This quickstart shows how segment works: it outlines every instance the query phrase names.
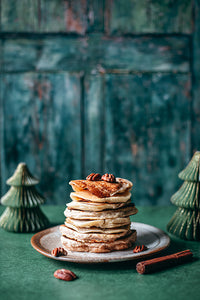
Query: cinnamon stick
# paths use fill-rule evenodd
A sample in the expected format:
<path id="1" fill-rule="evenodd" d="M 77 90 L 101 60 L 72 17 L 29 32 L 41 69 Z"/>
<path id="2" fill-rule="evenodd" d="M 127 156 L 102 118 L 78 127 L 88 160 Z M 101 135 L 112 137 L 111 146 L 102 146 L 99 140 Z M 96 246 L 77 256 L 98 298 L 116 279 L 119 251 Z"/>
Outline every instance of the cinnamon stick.
<path id="1" fill-rule="evenodd" d="M 152 259 L 144 261 L 137 263 L 136 268 L 137 272 L 141 274 L 145 274 L 150 273 L 157 271 L 174 266 L 190 261 L 191 261 L 193 254 L 189 249 L 187 250 L 186 250 L 169 255 Z"/>

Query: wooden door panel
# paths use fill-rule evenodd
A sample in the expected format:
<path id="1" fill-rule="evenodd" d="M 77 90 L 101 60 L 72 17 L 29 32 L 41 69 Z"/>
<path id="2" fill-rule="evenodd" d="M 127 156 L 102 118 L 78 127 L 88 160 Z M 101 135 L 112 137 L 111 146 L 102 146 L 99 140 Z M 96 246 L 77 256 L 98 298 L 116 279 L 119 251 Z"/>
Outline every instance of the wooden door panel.
<path id="1" fill-rule="evenodd" d="M 190 45 L 190 40 L 186 37 L 179 38 L 175 37 L 137 37 L 133 38 L 127 37 L 121 37 L 119 38 L 108 38 L 102 39 L 101 47 L 103 48 L 103 66 L 108 70 L 121 71 L 122 73 L 126 70 L 131 71 L 168 71 L 189 72 Z"/>
<path id="2" fill-rule="evenodd" d="M 63 37 L 50 36 L 43 38 L 28 39 L 20 38 L 7 38 L 3 40 L 2 47 L 3 70 L 6 72 L 25 71 L 46 71 L 59 72 L 60 70 L 73 71 L 83 71 L 88 73 L 101 72 L 119 72 L 123 73 L 140 71 L 184 72 L 189 72 L 190 68 L 190 60 L 191 56 L 190 49 L 190 39 L 187 37 L 157 37 L 153 38 L 147 37 L 133 37 L 109 38 L 105 37 L 100 34 L 92 34 L 87 37 Z"/>
<path id="3" fill-rule="evenodd" d="M 103 172 L 103 155 L 105 131 L 104 116 L 105 109 L 104 88 L 104 76 L 99 74 L 95 75 L 90 75 L 86 76 L 85 81 L 84 114 L 84 146 L 85 168 L 85 176 L 93 172 L 99 173 Z"/>
<path id="4" fill-rule="evenodd" d="M 79 71 L 85 67 L 83 66 L 87 66 L 88 56 L 88 48 L 87 43 L 85 38 L 51 37 L 45 38 L 37 38 L 28 40 L 23 38 L 9 38 L 4 40 L 2 45 L 3 49 L 2 55 L 3 57 L 3 69 L 5 72 L 9 72 L 38 71 L 36 70 L 45 71 L 52 71 L 54 72 L 62 70 L 73 71 Z"/>
<path id="5" fill-rule="evenodd" d="M 34 0 L 21 0 L 16 4 L 16 0 L 1 0 L 1 32 L 20 32 L 26 33 L 30 32 L 35 33 L 63 33 L 83 35 L 90 31 L 103 31 L 104 27 L 104 1 L 94 0 L 83 1 L 77 0 L 64 0 L 66 1 L 58 0 L 50 0 L 52 1 L 42 0 L 38 1 Z"/>
<path id="6" fill-rule="evenodd" d="M 144 0 L 136 1 L 138 0 L 130 0 L 126 1 L 120 0 L 110 0 L 106 2 L 106 29 L 109 34 L 124 34 L 147 33 L 192 33 L 192 18 L 193 0 L 179 0 L 171 1 L 167 0 L 163 1 L 157 0 L 150 1 Z"/>
<path id="7" fill-rule="evenodd" d="M 186 75 L 158 74 L 118 75 L 109 75 L 106 75 L 106 90 L 105 95 L 106 103 L 105 126 L 105 171 L 133 180 L 135 188 L 135 197 L 138 204 L 152 203 L 153 204 L 161 204 L 168 203 L 170 196 L 179 182 L 177 177 L 178 173 L 184 166 L 190 155 L 190 120 L 191 116 L 190 107 L 190 77 Z"/>
<path id="8" fill-rule="evenodd" d="M 0 102 L 1 177 L 2 187 L 1 194 L 6 191 L 5 181 L 12 173 L 19 161 L 26 161 L 30 168 L 40 179 L 40 188 L 47 197 L 49 203 L 65 203 L 70 190 L 68 180 L 87 176 L 91 172 L 111 172 L 134 181 L 136 202 L 140 204 L 168 204 L 170 196 L 179 186 L 178 173 L 188 162 L 194 150 L 199 150 L 199 49 L 199 3 L 191 0 L 164 1 L 128 0 L 103 1 L 93 0 L 40 1 L 26 0 L 15 1 L 0 0 L 0 65 L 1 69 L 0 88 L 1 95 Z"/>
<path id="9" fill-rule="evenodd" d="M 81 81 L 80 75 L 67 73 L 49 74 L 23 73 L 25 74 L 8 74 L 3 76 L 3 96 L 4 118 L 3 134 L 4 156 L 2 162 L 2 171 L 2 181 L 3 191 L 5 191 L 5 181 L 12 173 L 19 162 L 25 161 L 35 175 L 39 177 L 41 190 L 48 199 L 48 203 L 64 203 L 66 200 L 66 191 L 69 191 L 68 182 L 71 178 L 76 178 L 81 177 L 81 111 L 80 107 Z"/>
<path id="10" fill-rule="evenodd" d="M 17 6 L 15 0 L 1 0 L 1 31 L 5 31 L 10 32 L 14 31 L 17 32 L 34 32 L 38 27 L 38 1 L 32 0 L 22 0 L 18 1 Z"/>
<path id="11" fill-rule="evenodd" d="M 42 0 L 38 1 L 32 0 L 21 0 L 16 4 L 16 0 L 1 0 L 1 30 L 7 32 L 15 31 L 18 32 L 59 32 L 74 33 L 82 35 L 89 31 L 102 31 L 106 28 L 107 33 L 112 34 L 162 33 L 191 33 L 192 29 L 192 16 L 193 0 L 162 1 L 130 0 L 126 1 L 120 0 L 111 1 L 113 0 L 102 1 L 96 0 L 81 1 L 77 0 L 69 1 L 54 0 L 48 1 Z"/>

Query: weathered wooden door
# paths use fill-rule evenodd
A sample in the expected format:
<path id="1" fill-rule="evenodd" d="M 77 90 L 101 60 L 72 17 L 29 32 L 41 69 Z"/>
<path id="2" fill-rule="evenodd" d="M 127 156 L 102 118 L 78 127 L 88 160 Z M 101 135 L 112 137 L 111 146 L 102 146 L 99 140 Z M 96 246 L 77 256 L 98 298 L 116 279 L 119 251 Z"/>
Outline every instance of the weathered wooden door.
<path id="1" fill-rule="evenodd" d="M 69 198 L 68 180 L 84 177 L 92 171 L 101 172 L 110 172 L 134 181 L 134 200 L 137 205 L 146 204 L 169 204 L 169 199 L 180 183 L 177 176 L 179 171 L 185 166 L 192 154 L 200 145 L 198 118 L 200 114 L 198 85 L 199 81 L 199 37 L 200 33 L 198 1 L 184 0 L 149 1 L 145 0 L 71 1 L 51 0 L 29 0 L 13 1 L 1 0 L 1 32 L 0 36 L 1 60 L 1 185 L 1 194 L 6 191 L 5 181 L 12 173 L 20 161 L 26 161 L 32 172 L 40 178 L 40 188 L 50 203 L 64 204 Z"/>

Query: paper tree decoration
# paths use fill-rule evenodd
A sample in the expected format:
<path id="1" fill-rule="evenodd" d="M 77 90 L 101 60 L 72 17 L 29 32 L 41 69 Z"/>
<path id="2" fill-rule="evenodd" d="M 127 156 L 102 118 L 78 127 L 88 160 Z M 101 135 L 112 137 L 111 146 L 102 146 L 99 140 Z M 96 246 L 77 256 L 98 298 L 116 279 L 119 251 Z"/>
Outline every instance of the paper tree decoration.
<path id="1" fill-rule="evenodd" d="M 12 177 L 7 180 L 7 184 L 11 186 L 9 190 L 1 199 L 1 204 L 7 206 L 4 212 L 0 218 L 0 226 L 8 231 L 17 232 L 33 232 L 38 231 L 48 226 L 49 222 L 46 216 L 44 215 L 39 206 L 40 204 L 44 203 L 45 199 L 36 190 L 35 186 L 39 181 L 32 176 L 25 163 L 20 163 L 17 168 Z"/>
<path id="2" fill-rule="evenodd" d="M 178 207 L 174 215 L 170 221 L 167 226 L 167 230 L 171 233 L 183 239 L 192 240 L 200 240 L 200 152 L 196 152 L 188 165 L 183 171 L 179 173 L 179 178 L 185 181 L 180 188 L 172 197 L 171 202 Z"/>

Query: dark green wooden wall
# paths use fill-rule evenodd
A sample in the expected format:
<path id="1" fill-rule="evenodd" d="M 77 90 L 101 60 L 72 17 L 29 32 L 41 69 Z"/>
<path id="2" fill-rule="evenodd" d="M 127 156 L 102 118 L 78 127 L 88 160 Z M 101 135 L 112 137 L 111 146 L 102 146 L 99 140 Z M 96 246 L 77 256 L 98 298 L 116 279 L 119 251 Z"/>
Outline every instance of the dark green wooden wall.
<path id="1" fill-rule="evenodd" d="M 0 62 L 1 66 L 0 89 L 0 131 L 1 153 L 1 195 L 8 189 L 4 181 L 11 175 L 19 162 L 25 161 L 33 173 L 40 178 L 40 191 L 47 197 L 47 203 L 62 204 L 69 200 L 69 190 L 68 181 L 72 179 L 83 178 L 90 172 L 110 172 L 134 181 L 134 200 L 137 205 L 169 205 L 169 199 L 181 183 L 177 177 L 178 173 L 188 162 L 195 150 L 200 150 L 200 1 L 182 0 L 72 0 L 0 0 L 1 15 L 0 20 Z"/>

